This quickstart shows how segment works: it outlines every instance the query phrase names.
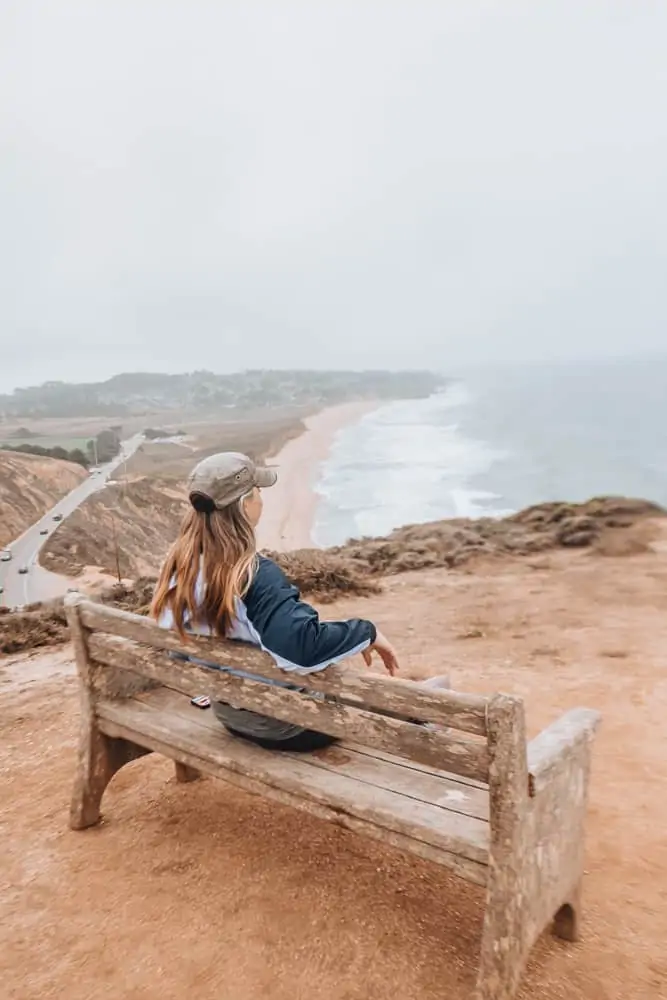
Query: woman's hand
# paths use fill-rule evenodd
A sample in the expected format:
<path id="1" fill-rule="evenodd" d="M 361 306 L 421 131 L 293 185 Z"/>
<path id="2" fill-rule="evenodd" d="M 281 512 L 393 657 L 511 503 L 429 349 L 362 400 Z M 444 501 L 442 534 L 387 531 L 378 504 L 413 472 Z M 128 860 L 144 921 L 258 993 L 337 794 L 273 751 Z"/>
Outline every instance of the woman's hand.
<path id="1" fill-rule="evenodd" d="M 380 657 L 387 672 L 393 677 L 399 668 L 396 652 L 393 646 L 381 632 L 377 630 L 375 642 L 366 649 L 362 651 L 362 655 L 367 666 L 372 666 L 372 655 L 373 651 L 377 652 Z"/>

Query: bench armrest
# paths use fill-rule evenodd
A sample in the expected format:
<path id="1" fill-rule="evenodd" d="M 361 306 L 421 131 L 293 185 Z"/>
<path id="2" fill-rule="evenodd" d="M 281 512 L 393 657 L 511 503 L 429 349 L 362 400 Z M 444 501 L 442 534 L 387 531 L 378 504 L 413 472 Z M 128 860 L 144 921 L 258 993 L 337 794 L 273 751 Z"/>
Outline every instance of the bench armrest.
<path id="1" fill-rule="evenodd" d="M 553 777 L 570 757 L 579 756 L 583 744 L 591 743 L 601 719 L 601 714 L 594 710 L 583 708 L 577 708 L 567 712 L 543 731 L 528 744 L 529 791 L 531 796 L 536 795 L 549 784 Z"/>

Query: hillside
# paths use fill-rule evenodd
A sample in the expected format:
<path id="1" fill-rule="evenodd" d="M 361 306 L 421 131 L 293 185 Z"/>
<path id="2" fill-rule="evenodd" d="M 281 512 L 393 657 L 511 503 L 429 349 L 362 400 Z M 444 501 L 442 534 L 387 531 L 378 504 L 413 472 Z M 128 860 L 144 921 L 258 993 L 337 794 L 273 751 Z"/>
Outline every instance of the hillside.
<path id="1" fill-rule="evenodd" d="M 302 592 L 327 602 L 342 593 L 370 594 L 378 591 L 380 579 L 416 569 L 461 568 L 482 557 L 493 560 L 535 556 L 557 549 L 590 549 L 600 555 L 626 556 L 649 551 L 656 531 L 656 521 L 665 517 L 665 510 L 647 501 L 612 497 L 595 498 L 583 504 L 545 503 L 503 519 L 451 519 L 399 528 L 385 538 L 363 538 L 329 549 L 305 549 L 284 553 L 270 553 Z M 175 481 L 141 478 L 120 486 L 112 486 L 88 499 L 55 533 L 44 548 L 41 562 L 47 569 L 74 577 L 92 566 L 125 579 L 154 578 L 176 532 L 185 507 L 182 489 Z"/>
<path id="2" fill-rule="evenodd" d="M 142 478 L 124 484 L 110 485 L 87 499 L 51 536 L 41 552 L 40 562 L 48 570 L 70 576 L 77 576 L 87 567 L 95 566 L 115 576 L 119 569 L 123 578 L 154 574 L 175 534 L 185 508 L 183 493 L 174 482 Z"/>
<path id="3" fill-rule="evenodd" d="M 258 461 L 276 453 L 289 439 L 303 431 L 303 423 L 291 416 L 271 422 L 238 421 L 211 427 L 196 436 L 194 443 L 188 446 L 144 444 L 127 464 L 127 481 L 110 484 L 102 491 L 91 496 L 52 534 L 41 553 L 40 562 L 49 570 L 71 576 L 80 574 L 86 567 L 97 567 L 113 575 L 134 579 L 155 572 L 175 535 L 184 510 L 184 483 L 191 468 L 201 459 L 215 452 L 240 448 Z"/>
<path id="4" fill-rule="evenodd" d="M 62 497 L 86 478 L 86 470 L 79 465 L 50 458 L 0 450 L 0 547 L 5 546 L 41 517 Z"/>
<path id="5" fill-rule="evenodd" d="M 222 375 L 204 371 L 173 375 L 154 373 L 122 373 L 103 382 L 74 384 L 62 382 L 47 382 L 40 386 L 16 389 L 12 394 L 0 395 L 0 420 L 111 415 L 119 416 L 161 411 L 205 412 L 227 407 L 263 408 L 296 405 L 320 407 L 350 400 L 407 398 L 428 396 L 439 388 L 443 381 L 440 376 L 429 372 L 346 371 L 255 370 Z"/>

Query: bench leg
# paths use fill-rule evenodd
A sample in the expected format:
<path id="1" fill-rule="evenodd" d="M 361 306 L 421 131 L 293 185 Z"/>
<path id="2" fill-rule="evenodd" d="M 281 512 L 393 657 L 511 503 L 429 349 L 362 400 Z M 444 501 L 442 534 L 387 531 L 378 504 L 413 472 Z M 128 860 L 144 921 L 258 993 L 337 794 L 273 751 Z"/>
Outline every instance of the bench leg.
<path id="1" fill-rule="evenodd" d="M 79 759 L 70 812 L 70 827 L 75 830 L 81 830 L 96 825 L 101 819 L 100 807 L 104 792 L 112 778 L 123 766 L 133 760 L 151 752 L 147 749 L 124 739 L 110 737 L 104 734 L 93 724 L 82 733 L 79 751 Z"/>
<path id="2" fill-rule="evenodd" d="M 526 909 L 526 892 L 520 892 L 518 885 L 512 893 L 490 892 L 485 915 L 480 964 L 475 1000 L 510 1000 L 516 992 L 535 933 L 540 931 L 545 925 L 543 921 L 531 922 Z M 569 942 L 578 942 L 580 934 L 581 878 L 556 913 L 553 922 L 554 935 Z M 532 932 L 528 929 L 527 920 L 533 928 Z"/>
<path id="3" fill-rule="evenodd" d="M 554 918 L 553 931 L 555 936 L 569 942 L 575 942 L 580 939 L 581 899 L 581 879 L 570 894 L 567 901 L 559 908 Z"/>
<path id="4" fill-rule="evenodd" d="M 527 864 L 528 782 L 523 705 L 516 699 L 500 694 L 492 697 L 487 710 L 487 726 L 490 757 L 489 777 L 490 843 L 486 906 L 476 996 L 476 1000 L 511 1000 L 515 993 L 525 964 L 530 943 L 527 908 L 531 901 L 531 872 Z"/>
<path id="5" fill-rule="evenodd" d="M 480 963 L 475 996 L 475 1000 L 511 1000 L 517 990 L 527 957 L 526 937 L 520 899 L 516 895 L 512 898 L 502 897 L 489 901 L 485 914 Z"/>
<path id="6" fill-rule="evenodd" d="M 175 775 L 177 782 L 186 783 L 196 780 L 201 776 L 199 771 L 186 764 L 176 761 L 175 764 Z"/>

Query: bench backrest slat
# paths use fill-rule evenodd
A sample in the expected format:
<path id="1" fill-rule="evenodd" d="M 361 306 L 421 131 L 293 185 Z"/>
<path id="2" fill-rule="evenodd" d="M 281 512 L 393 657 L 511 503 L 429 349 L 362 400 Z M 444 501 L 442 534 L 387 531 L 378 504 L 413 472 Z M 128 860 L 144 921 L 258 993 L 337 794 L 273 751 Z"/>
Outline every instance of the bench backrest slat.
<path id="1" fill-rule="evenodd" d="M 418 683 L 396 678 L 392 679 L 348 668 L 330 667 L 326 670 L 304 675 L 282 671 L 276 666 L 270 656 L 259 649 L 244 643 L 189 635 L 185 643 L 176 632 L 162 629 L 153 620 L 121 610 L 104 606 L 70 595 L 78 601 L 68 599 L 68 603 L 77 606 L 82 624 L 88 630 L 109 633 L 149 645 L 155 648 L 194 655 L 215 665 L 248 671 L 268 679 L 293 682 L 308 690 L 359 702 L 369 707 L 478 735 L 485 735 L 488 697 L 421 687 Z"/>
<path id="2" fill-rule="evenodd" d="M 312 693 L 286 689 L 212 670 L 194 663 L 173 658 L 163 651 L 149 648 L 112 635 L 92 634 L 87 641 L 94 671 L 97 665 L 133 672 L 189 696 L 203 692 L 215 699 L 278 719 L 402 756 L 418 762 L 484 781 L 488 774 L 488 754 L 486 740 L 457 737 L 441 730 L 433 729 Z"/>

